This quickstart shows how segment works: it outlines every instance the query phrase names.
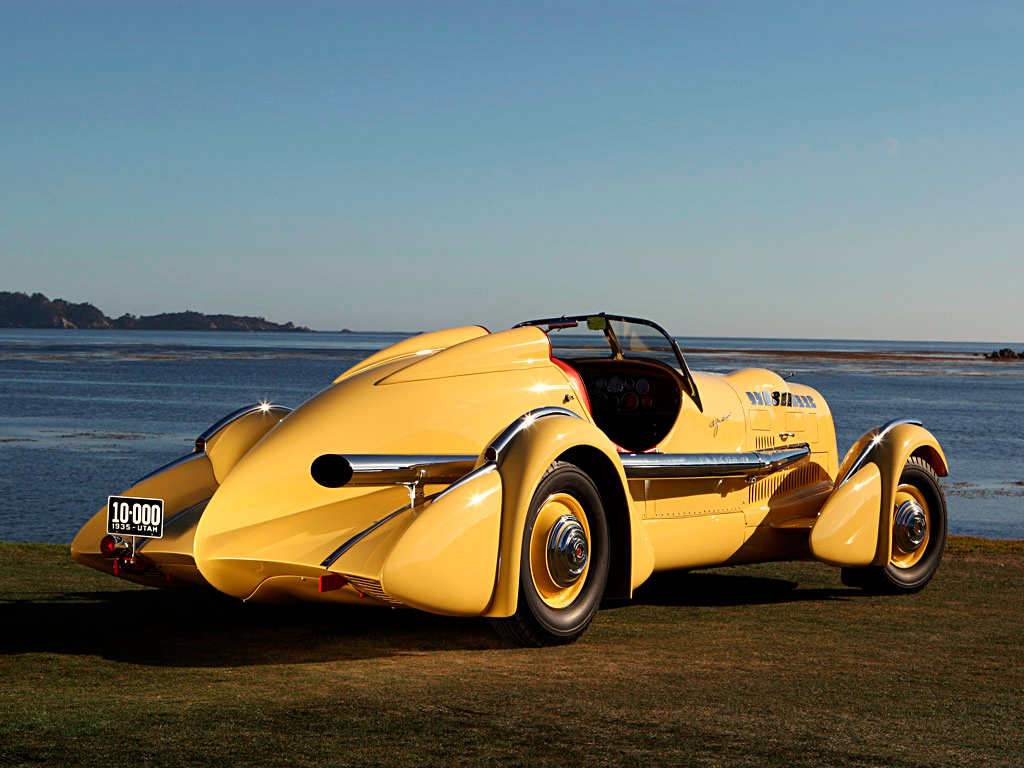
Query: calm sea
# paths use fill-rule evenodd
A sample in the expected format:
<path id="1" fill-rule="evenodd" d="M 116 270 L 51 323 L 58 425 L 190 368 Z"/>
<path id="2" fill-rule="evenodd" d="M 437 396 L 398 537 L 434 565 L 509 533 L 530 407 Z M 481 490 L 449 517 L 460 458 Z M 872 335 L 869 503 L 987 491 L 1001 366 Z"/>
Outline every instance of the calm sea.
<path id="1" fill-rule="evenodd" d="M 158 466 L 191 450 L 195 437 L 224 414 L 260 399 L 295 406 L 328 385 L 338 374 L 375 351 L 412 334 L 386 333 L 245 334 L 212 332 L 76 331 L 0 329 L 0 540 L 69 542 L 83 522 L 106 502 L 106 498 Z M 770 368 L 822 391 L 834 413 L 841 455 L 860 434 L 896 416 L 917 417 L 938 437 L 951 463 L 951 475 L 946 481 L 951 533 L 1003 538 L 1024 538 L 1024 363 L 995 363 L 979 357 L 998 344 L 711 338 L 679 338 L 691 369 L 720 372 L 753 366 Z"/>

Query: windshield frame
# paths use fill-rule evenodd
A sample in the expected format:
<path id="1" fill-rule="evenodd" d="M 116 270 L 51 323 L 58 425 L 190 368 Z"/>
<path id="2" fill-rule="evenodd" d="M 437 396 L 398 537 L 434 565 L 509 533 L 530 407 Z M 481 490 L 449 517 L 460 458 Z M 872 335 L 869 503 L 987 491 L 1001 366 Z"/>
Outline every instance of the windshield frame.
<path id="1" fill-rule="evenodd" d="M 696 383 L 674 338 L 658 324 L 646 319 L 629 316 L 608 314 L 602 313 L 536 319 L 518 323 L 514 328 L 529 326 L 537 327 L 547 335 L 551 329 L 571 327 L 587 322 L 592 318 L 602 318 L 609 321 L 617 321 L 647 326 L 662 336 L 669 344 L 679 365 L 680 372 L 687 392 L 696 405 L 699 411 L 704 412 Z M 604 332 L 614 358 L 627 358 L 611 326 L 606 324 Z M 548 326 L 546 330 L 540 326 Z"/>

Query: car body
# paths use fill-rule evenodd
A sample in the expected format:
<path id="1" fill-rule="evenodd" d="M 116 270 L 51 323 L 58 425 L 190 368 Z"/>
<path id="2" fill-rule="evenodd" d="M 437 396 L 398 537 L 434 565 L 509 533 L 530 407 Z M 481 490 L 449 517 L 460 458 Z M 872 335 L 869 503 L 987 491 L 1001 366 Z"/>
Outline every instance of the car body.
<path id="1" fill-rule="evenodd" d="M 124 491 L 123 498 L 162 502 L 161 537 L 129 536 L 112 532 L 108 507 L 97 512 L 73 541 L 72 556 L 87 565 L 151 586 L 197 584 L 252 602 L 316 601 L 402 606 L 444 615 L 491 617 L 500 633 L 522 646 L 566 643 L 581 636 L 603 598 L 626 598 L 654 572 L 811 557 L 843 569 L 844 583 L 878 591 L 914 591 L 929 581 L 941 558 L 946 534 L 946 506 L 938 478 L 949 474 L 946 459 L 935 437 L 915 421 L 900 418 L 867 433 L 839 460 L 831 411 L 821 393 L 764 369 L 745 369 L 726 375 L 691 372 L 673 338 L 650 320 L 602 314 L 532 320 L 500 333 L 471 325 L 414 336 L 369 356 L 295 410 L 266 404 L 241 409 L 202 433 L 194 452 L 158 470 Z"/>

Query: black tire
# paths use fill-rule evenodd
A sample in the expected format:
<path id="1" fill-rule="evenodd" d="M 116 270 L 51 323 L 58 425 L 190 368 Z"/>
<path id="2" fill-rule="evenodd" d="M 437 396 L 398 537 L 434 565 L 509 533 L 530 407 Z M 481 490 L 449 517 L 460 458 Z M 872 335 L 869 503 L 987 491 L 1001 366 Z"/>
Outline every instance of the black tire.
<path id="1" fill-rule="evenodd" d="M 510 642 L 523 647 L 537 647 L 570 644 L 580 638 L 594 617 L 602 599 L 608 576 L 610 553 L 608 527 L 600 494 L 593 480 L 577 466 L 563 462 L 554 462 L 546 472 L 533 496 L 527 516 L 523 536 L 517 609 L 511 617 L 492 620 L 492 624 L 499 635 Z M 582 508 L 589 532 L 587 565 L 582 577 L 582 586 L 565 607 L 553 608 L 539 592 L 531 563 L 531 541 L 540 512 L 553 496 L 570 495 Z M 552 578 L 548 572 L 542 578 Z"/>
<path id="2" fill-rule="evenodd" d="M 944 550 L 947 532 L 947 510 L 943 489 L 935 472 L 929 464 L 919 457 L 911 457 L 905 465 L 899 480 L 899 486 L 912 486 L 927 504 L 928 514 L 928 538 L 922 555 L 911 567 L 901 567 L 895 561 L 883 566 L 871 566 L 859 568 L 842 568 L 841 579 L 844 585 L 880 594 L 892 594 L 916 592 L 922 589 L 933 576 L 939 565 Z"/>

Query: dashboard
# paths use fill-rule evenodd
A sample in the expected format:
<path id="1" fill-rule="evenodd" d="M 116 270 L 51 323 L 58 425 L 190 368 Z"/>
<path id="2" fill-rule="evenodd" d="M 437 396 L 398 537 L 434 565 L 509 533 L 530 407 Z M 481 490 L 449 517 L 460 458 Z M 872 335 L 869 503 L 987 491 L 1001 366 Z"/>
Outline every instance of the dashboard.
<path id="1" fill-rule="evenodd" d="M 676 374 L 663 364 L 643 361 L 598 359 L 569 360 L 579 372 L 586 388 L 595 422 L 615 443 L 628 450 L 637 452 L 650 449 L 668 434 L 680 410 L 682 390 Z"/>

